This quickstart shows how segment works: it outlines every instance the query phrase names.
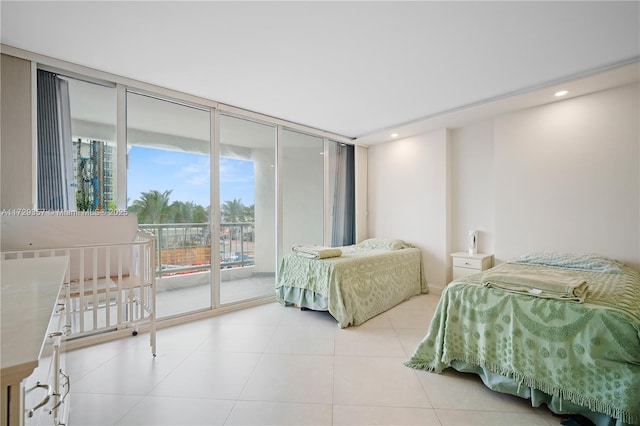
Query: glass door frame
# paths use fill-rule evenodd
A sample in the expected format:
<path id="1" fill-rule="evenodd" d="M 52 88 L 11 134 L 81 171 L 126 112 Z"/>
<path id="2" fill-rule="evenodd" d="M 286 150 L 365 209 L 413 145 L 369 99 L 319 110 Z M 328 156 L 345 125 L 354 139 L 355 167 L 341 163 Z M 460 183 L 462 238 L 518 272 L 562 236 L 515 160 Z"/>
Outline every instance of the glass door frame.
<path id="1" fill-rule="evenodd" d="M 213 206 L 217 205 L 218 191 L 214 186 L 218 181 L 218 164 L 213 161 L 219 150 L 219 135 L 216 131 L 219 127 L 217 121 L 219 116 L 216 108 L 196 102 L 188 101 L 169 94 L 146 90 L 120 84 L 116 84 L 117 106 L 117 122 L 116 126 L 117 144 L 117 157 L 118 163 L 116 172 L 118 179 L 117 183 L 118 187 L 117 202 L 118 208 L 126 210 L 128 202 L 127 186 L 129 165 L 128 148 L 127 95 L 131 94 L 148 97 L 160 101 L 170 102 L 184 107 L 196 109 L 208 114 L 209 122 L 209 183 L 210 187 L 209 198 L 211 206 L 209 213 L 208 222 L 210 233 L 210 254 L 211 258 L 209 271 L 210 275 L 210 299 L 208 308 L 195 309 L 178 314 L 172 314 L 161 319 L 170 319 L 176 317 L 182 317 L 203 312 L 210 312 L 218 307 L 220 282 L 219 277 L 220 264 L 213 259 L 219 259 L 219 245 L 212 243 L 219 238 L 218 223 L 213 220 L 219 217 L 219 208 L 214 210 Z M 155 245 L 161 244 L 157 239 Z"/>
<path id="2" fill-rule="evenodd" d="M 210 210 L 211 254 L 212 259 L 211 272 L 211 309 L 215 311 L 221 307 L 220 298 L 220 288 L 221 284 L 220 267 L 220 243 L 220 226 L 221 220 L 219 187 L 220 185 L 220 111 L 216 108 L 210 108 L 211 125 L 210 140 L 211 145 L 210 150 L 212 168 L 210 178 L 211 182 L 210 189 L 211 193 L 210 196 L 211 206 Z M 218 259 L 215 263 L 217 266 L 214 271 L 214 259 Z"/>
<path id="3" fill-rule="evenodd" d="M 273 295 L 268 296 L 258 295 L 244 299 L 231 301 L 222 303 L 221 288 L 222 282 L 220 269 L 218 272 L 215 292 L 216 296 L 216 301 L 215 308 L 223 308 L 228 306 L 246 303 L 250 303 L 261 300 L 268 300 L 275 295 L 275 286 L 278 276 L 279 243 L 281 240 L 281 221 L 280 217 L 281 205 L 279 199 L 281 193 L 279 184 L 280 180 L 279 173 L 281 161 L 279 142 L 281 140 L 280 133 L 281 126 L 267 120 L 262 119 L 259 115 L 244 113 L 240 112 L 236 109 L 229 110 L 218 108 L 213 111 L 216 116 L 215 148 L 212 152 L 216 152 L 217 157 L 216 162 L 217 165 L 216 182 L 212 182 L 212 191 L 215 185 L 216 190 L 220 189 L 220 166 L 222 143 L 220 135 L 221 131 L 221 124 L 220 116 L 228 117 L 236 120 L 240 120 L 271 128 L 274 130 L 274 165 L 275 169 L 274 178 L 274 200 L 275 210 L 273 214 L 275 218 L 274 224 L 275 228 L 274 257 L 271 261 L 274 269 L 274 290 Z M 220 198 L 220 191 L 217 191 L 216 195 L 217 209 L 215 213 L 215 230 L 216 234 L 211 237 L 219 241 L 221 236 L 220 229 L 222 221 L 222 216 Z M 219 258 L 220 254 L 219 245 L 216 245 L 216 252 Z"/>

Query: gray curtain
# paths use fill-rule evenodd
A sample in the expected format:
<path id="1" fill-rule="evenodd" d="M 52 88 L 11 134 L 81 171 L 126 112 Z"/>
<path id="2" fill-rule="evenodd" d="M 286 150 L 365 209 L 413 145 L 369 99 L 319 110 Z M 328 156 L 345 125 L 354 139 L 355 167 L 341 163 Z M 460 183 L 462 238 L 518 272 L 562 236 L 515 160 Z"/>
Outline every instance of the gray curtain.
<path id="1" fill-rule="evenodd" d="M 38 133 L 37 158 L 38 210 L 75 210 L 75 195 L 73 173 L 71 122 L 68 82 L 60 78 L 56 74 L 38 69 L 37 86 L 37 129 Z"/>
<path id="2" fill-rule="evenodd" d="M 354 158 L 354 146 L 340 143 L 335 143 L 336 153 L 332 158 L 335 163 L 334 167 L 335 173 L 333 193 L 333 197 L 331 233 L 331 245 L 335 247 L 350 245 L 355 243 L 355 181 Z"/>

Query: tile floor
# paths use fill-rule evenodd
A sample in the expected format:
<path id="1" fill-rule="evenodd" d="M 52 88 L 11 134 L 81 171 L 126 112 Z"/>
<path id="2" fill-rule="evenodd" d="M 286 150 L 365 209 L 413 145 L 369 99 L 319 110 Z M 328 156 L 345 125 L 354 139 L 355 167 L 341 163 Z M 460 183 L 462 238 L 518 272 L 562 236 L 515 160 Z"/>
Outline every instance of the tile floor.
<path id="1" fill-rule="evenodd" d="M 275 302 L 158 331 L 158 356 L 153 359 L 148 348 L 148 336 L 144 334 L 77 350 L 67 353 L 67 367 L 72 378 L 70 425 L 391 425 L 558 425 L 561 419 L 552 415 L 546 408 L 532 408 L 528 401 L 490 391 L 473 375 L 448 372 L 441 375 L 410 369 L 403 365 L 424 335 L 438 300 L 436 295 L 420 295 L 356 327 L 340 329 L 329 314 L 283 307 Z"/>

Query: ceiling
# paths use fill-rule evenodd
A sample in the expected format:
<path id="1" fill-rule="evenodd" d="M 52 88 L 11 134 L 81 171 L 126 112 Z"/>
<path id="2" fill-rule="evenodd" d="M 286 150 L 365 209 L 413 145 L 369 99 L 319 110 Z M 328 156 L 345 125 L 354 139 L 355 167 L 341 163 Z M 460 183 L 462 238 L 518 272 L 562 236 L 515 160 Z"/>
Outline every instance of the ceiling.
<path id="1" fill-rule="evenodd" d="M 388 140 L 392 131 L 403 137 L 436 126 L 454 127 L 486 115 L 552 101 L 550 90 L 571 85 L 570 97 L 638 80 L 640 51 L 640 1 L 496 2 L 428 1 L 282 2 L 156 1 L 128 2 L 70 1 L 0 1 L 2 44 L 161 86 L 356 139 L 364 145 Z"/>

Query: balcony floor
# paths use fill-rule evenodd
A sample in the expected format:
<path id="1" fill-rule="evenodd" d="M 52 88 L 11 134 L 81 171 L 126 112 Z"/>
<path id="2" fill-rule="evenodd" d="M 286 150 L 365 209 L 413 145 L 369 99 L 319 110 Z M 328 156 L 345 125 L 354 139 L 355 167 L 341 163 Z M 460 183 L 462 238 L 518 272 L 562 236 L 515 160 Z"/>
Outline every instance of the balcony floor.
<path id="1" fill-rule="evenodd" d="M 156 304 L 157 318 L 161 318 L 209 308 L 211 304 L 211 286 L 207 284 L 196 285 L 156 292 Z M 275 295 L 275 279 L 274 274 L 255 274 L 250 277 L 231 280 L 220 282 L 221 303 L 225 304 Z"/>

